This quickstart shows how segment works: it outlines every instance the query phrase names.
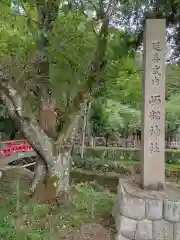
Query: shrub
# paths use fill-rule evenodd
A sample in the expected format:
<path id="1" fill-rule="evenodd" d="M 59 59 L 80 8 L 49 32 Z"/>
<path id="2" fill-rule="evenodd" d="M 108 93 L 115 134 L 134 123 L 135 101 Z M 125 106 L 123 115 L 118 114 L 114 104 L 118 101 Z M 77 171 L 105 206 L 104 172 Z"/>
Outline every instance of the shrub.
<path id="1" fill-rule="evenodd" d="M 171 164 L 175 164 L 180 163 L 180 150 L 172 149 L 167 149 L 165 155 L 165 162 Z"/>
<path id="2" fill-rule="evenodd" d="M 123 148 L 119 149 L 115 148 L 112 147 L 112 148 L 91 148 L 87 148 L 84 154 L 84 157 L 87 158 L 92 157 L 90 158 L 95 158 L 106 159 L 116 161 L 121 160 L 121 161 L 125 160 L 134 161 L 138 161 L 140 157 L 140 153 L 138 149 L 130 148 Z M 74 156 L 79 156 L 80 152 L 79 153 L 79 149 L 76 149 L 75 153 L 74 151 Z"/>
<path id="3" fill-rule="evenodd" d="M 131 173 L 129 169 L 128 165 L 136 164 L 137 166 L 135 167 L 139 167 L 139 163 L 140 162 L 134 161 L 114 161 L 110 160 L 106 157 L 107 158 L 101 158 L 95 157 L 94 159 L 91 155 L 91 157 L 84 156 L 83 160 L 82 158 L 81 160 L 80 155 L 76 154 L 73 159 L 74 161 L 74 167 L 76 168 L 80 168 L 85 170 L 89 170 L 95 172 L 103 173 L 108 172 L 114 172 L 119 173 L 123 175 L 128 175 Z"/>
<path id="4" fill-rule="evenodd" d="M 91 148 L 87 148 L 84 155 L 84 160 L 79 160 L 81 163 L 82 165 L 82 161 L 84 161 L 84 164 L 89 164 L 89 162 L 90 161 L 86 159 L 91 159 L 90 162 L 99 162 L 98 158 L 101 161 L 126 161 L 139 161 L 140 159 L 140 153 L 139 149 L 131 148 L 123 148 L 119 149 L 115 148 L 111 147 L 113 148 L 94 148 L 96 149 Z M 166 149 L 165 154 L 165 162 L 169 164 L 175 164 L 180 163 L 180 150 L 174 149 Z M 74 152 L 74 157 L 76 160 L 80 158 L 79 151 L 77 148 L 75 154 Z M 88 163 L 85 163 L 87 161 Z"/>

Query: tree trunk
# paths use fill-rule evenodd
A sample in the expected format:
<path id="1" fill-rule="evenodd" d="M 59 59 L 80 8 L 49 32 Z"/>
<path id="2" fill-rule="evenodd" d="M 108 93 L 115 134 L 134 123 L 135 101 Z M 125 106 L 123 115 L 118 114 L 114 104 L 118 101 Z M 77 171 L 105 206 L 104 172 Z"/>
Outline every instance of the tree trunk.
<path id="1" fill-rule="evenodd" d="M 73 144 L 76 132 L 77 127 L 79 122 L 80 115 L 76 115 L 75 119 L 69 128 L 67 132 L 68 132 L 67 136 L 64 138 L 64 142 L 60 144 L 58 143 L 58 147 L 53 141 L 52 145 L 50 144 L 46 144 L 46 148 L 48 149 L 48 155 L 43 155 L 43 159 L 39 157 L 38 162 L 35 172 L 34 178 L 31 190 L 32 191 L 33 199 L 37 202 L 44 202 L 55 201 L 66 202 L 69 195 L 70 187 L 70 182 L 71 160 L 72 156 Z M 67 147 L 63 145 L 66 141 L 68 137 L 70 146 Z"/>
<path id="2" fill-rule="evenodd" d="M 39 124 L 36 120 L 25 117 L 24 118 L 25 110 L 21 116 L 19 101 L 16 100 L 20 97 L 16 91 L 9 85 L 5 82 L 5 88 L 7 88 L 6 95 L 2 93 L 2 97 L 3 101 L 7 108 L 10 115 L 17 125 L 23 136 L 23 137 L 27 139 L 29 143 L 37 154 L 36 162 L 37 162 L 35 170 L 34 178 L 32 184 L 31 191 L 32 195 L 36 200 L 41 202 L 55 199 L 64 192 L 64 195 L 68 195 L 69 189 L 69 182 L 70 168 L 72 149 L 73 144 L 80 117 L 80 113 L 70 118 L 71 121 L 69 121 L 67 126 L 56 141 L 48 137 L 47 135 L 39 125 Z M 70 147 L 65 147 L 65 143 L 66 145 L 68 139 Z"/>
<path id="3" fill-rule="evenodd" d="M 46 172 L 44 167 L 43 164 L 39 164 L 36 170 L 31 190 L 32 192 L 32 197 L 35 202 L 45 203 L 52 202 L 65 203 L 67 200 L 69 195 L 70 187 L 70 181 L 71 159 L 71 149 L 69 148 L 70 149 L 65 149 L 56 156 L 53 156 L 52 160 L 52 164 L 48 167 L 48 171 Z"/>
<path id="4" fill-rule="evenodd" d="M 87 102 L 85 101 L 84 105 L 84 109 L 83 124 L 82 134 L 81 149 L 81 159 L 83 159 L 84 155 L 84 147 L 85 143 L 86 131 L 87 120 L 88 108 L 88 100 Z"/>
<path id="5" fill-rule="evenodd" d="M 36 188 L 39 183 L 43 183 L 46 175 L 47 173 L 47 169 L 45 164 L 43 160 L 41 160 L 43 159 L 37 156 L 36 159 L 36 164 L 34 170 L 34 176 L 31 187 L 30 191 L 32 195 L 33 194 Z"/>
<path id="6" fill-rule="evenodd" d="M 70 149 L 66 149 L 60 153 L 59 154 L 58 156 L 54 157 L 55 159 L 53 162 L 53 164 L 49 172 L 49 176 L 51 179 L 55 177 L 54 181 L 53 183 L 56 188 L 56 196 L 63 194 L 61 193 L 63 192 L 68 193 L 70 189 L 69 179 L 70 179 L 71 160 L 71 151 Z"/>
<path id="7" fill-rule="evenodd" d="M 93 147 L 93 141 L 92 130 L 91 115 L 91 111 L 92 113 L 91 108 L 92 102 L 90 98 L 89 101 L 87 109 L 88 113 L 87 111 L 87 129 L 88 141 L 88 145 L 92 147 Z"/>

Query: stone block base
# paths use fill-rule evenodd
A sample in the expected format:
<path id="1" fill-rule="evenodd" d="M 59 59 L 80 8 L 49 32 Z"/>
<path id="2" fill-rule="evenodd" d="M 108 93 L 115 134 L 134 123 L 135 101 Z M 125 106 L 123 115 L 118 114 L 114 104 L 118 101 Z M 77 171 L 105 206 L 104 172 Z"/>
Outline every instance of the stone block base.
<path id="1" fill-rule="evenodd" d="M 116 201 L 114 206 L 112 215 L 115 219 L 115 223 L 117 232 L 116 240 L 180 240 L 180 189 L 177 185 L 170 183 L 166 183 L 164 191 L 149 191 L 141 189 L 138 184 L 130 180 L 120 180 L 119 181 Z"/>

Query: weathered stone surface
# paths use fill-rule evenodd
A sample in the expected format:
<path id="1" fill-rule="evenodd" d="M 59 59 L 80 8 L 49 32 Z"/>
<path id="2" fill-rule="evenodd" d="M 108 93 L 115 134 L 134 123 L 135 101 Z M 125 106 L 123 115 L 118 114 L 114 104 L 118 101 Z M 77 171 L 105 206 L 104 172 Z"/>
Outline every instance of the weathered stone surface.
<path id="1" fill-rule="evenodd" d="M 164 205 L 164 219 L 171 222 L 179 222 L 180 220 L 180 202 L 174 201 L 165 200 Z"/>
<path id="2" fill-rule="evenodd" d="M 115 215 L 114 219 L 115 217 L 115 224 L 116 230 L 119 234 L 120 231 L 121 225 L 121 215 L 120 214 L 118 215 L 119 214 Z"/>
<path id="3" fill-rule="evenodd" d="M 137 220 L 140 220 L 145 218 L 145 201 L 144 199 L 132 197 L 132 196 L 126 193 L 125 193 L 121 199 L 120 209 L 120 213 L 124 216 Z"/>
<path id="4" fill-rule="evenodd" d="M 161 220 L 157 220 L 153 222 L 153 239 L 158 240 L 173 240 L 173 224 L 166 221 L 162 219 Z"/>
<path id="5" fill-rule="evenodd" d="M 175 223 L 174 226 L 174 239 L 172 240 L 180 240 L 180 223 Z"/>
<path id="6" fill-rule="evenodd" d="M 146 218 L 150 220 L 155 220 L 162 219 L 163 217 L 163 202 L 164 201 L 160 200 L 147 199 L 146 202 Z"/>
<path id="7" fill-rule="evenodd" d="M 118 213 L 119 216 L 120 212 L 120 208 L 121 196 L 119 191 L 118 191 L 114 205 L 112 211 L 112 216 L 115 218 Z"/>
<path id="8" fill-rule="evenodd" d="M 128 187 L 124 184 L 119 183 L 117 196 L 116 203 L 114 209 L 115 220 L 117 233 L 116 240 L 180 240 L 180 199 L 179 195 L 175 194 L 179 188 L 171 188 L 170 189 L 171 185 L 162 192 L 157 192 L 157 196 L 155 191 L 151 195 L 151 191 L 143 191 L 142 189 L 138 189 L 136 185 L 128 185 Z"/>
<path id="9" fill-rule="evenodd" d="M 116 240 L 129 240 L 129 239 L 125 237 L 120 234 L 116 236 L 115 239 Z"/>
<path id="10" fill-rule="evenodd" d="M 115 218 L 117 214 L 117 210 L 118 198 L 116 197 L 112 210 L 112 216 Z"/>
<path id="11" fill-rule="evenodd" d="M 142 152 L 141 159 L 141 181 L 144 188 L 154 189 L 158 189 L 164 185 L 165 179 L 165 156 L 164 152 L 165 126 L 165 97 L 164 99 L 165 91 L 165 66 L 166 44 L 165 37 L 166 27 L 166 23 L 165 19 L 146 19 L 146 25 L 144 31 L 144 71 L 143 92 L 144 96 L 142 116 L 142 130 L 143 128 L 141 139 L 142 139 L 141 154 Z M 161 73 L 158 77 L 158 83 L 154 81 L 154 68 L 159 66 Z M 153 111 L 157 111 L 157 107 L 159 110 L 159 116 L 158 120 L 150 115 Z M 152 135 L 150 130 L 153 125 L 158 126 L 158 138 L 156 133 L 154 134 L 155 131 L 153 127 Z M 159 103 L 150 99 L 158 95 L 160 100 Z M 153 58 L 157 54 L 159 59 L 157 65 Z M 159 43 L 159 49 L 153 46 Z M 158 146 L 158 151 L 155 150 L 157 146 Z"/>
<path id="12" fill-rule="evenodd" d="M 112 213 L 111 213 L 114 218 L 116 217 L 116 201 L 112 209 Z"/>
<path id="13" fill-rule="evenodd" d="M 113 210 L 113 215 L 115 215 L 120 213 L 120 207 L 121 199 L 123 196 L 121 186 L 121 179 L 119 179 L 119 181 L 117 191 L 116 199 Z"/>
<path id="14" fill-rule="evenodd" d="M 132 219 L 127 218 L 123 216 L 120 216 L 118 220 L 117 218 L 116 225 L 116 229 L 118 233 L 119 234 L 120 234 L 125 237 L 129 239 L 134 239 L 135 234 L 137 225 L 137 221 Z"/>
<path id="15" fill-rule="evenodd" d="M 136 234 L 135 235 L 135 239 L 138 240 L 148 240 L 152 239 L 152 221 L 146 219 L 138 221 L 137 226 Z"/>

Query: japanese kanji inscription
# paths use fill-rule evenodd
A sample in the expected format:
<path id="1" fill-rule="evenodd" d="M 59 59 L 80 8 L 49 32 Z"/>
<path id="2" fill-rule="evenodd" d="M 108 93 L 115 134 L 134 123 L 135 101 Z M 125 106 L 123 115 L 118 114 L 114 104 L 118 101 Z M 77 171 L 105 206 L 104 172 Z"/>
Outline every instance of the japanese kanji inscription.
<path id="1" fill-rule="evenodd" d="M 154 143 L 153 138 L 150 142 L 150 147 L 149 149 L 151 153 L 155 152 L 159 152 L 159 147 L 158 136 L 160 136 L 160 132 L 159 121 L 157 121 L 161 119 L 161 114 L 160 110 L 158 106 L 161 102 L 161 98 L 160 94 L 156 94 L 158 95 L 151 95 L 149 99 L 149 104 L 151 105 L 151 109 L 149 113 L 149 117 L 152 122 L 152 124 L 150 127 L 150 135 L 151 137 L 155 135 L 156 136 L 155 140 L 157 141 L 155 142 Z M 162 74 L 161 71 L 160 61 L 161 63 L 160 54 L 162 49 L 161 44 L 161 42 L 157 40 L 153 41 L 152 42 L 152 88 L 156 88 L 156 92 L 160 86 L 160 78 Z M 155 120 L 156 122 L 157 123 L 153 124 Z"/>
<path id="2" fill-rule="evenodd" d="M 165 125 L 165 109 L 164 105 L 165 89 L 165 46 L 166 42 L 165 39 L 166 23 L 164 19 L 147 19 L 144 40 L 144 77 L 143 81 L 144 95 L 143 121 L 142 148 L 142 161 L 141 180 L 143 186 L 152 186 L 161 183 L 165 182 L 165 177 L 164 173 L 165 169 L 164 162 L 164 155 L 165 135 L 164 137 L 165 131 L 164 129 Z"/>

